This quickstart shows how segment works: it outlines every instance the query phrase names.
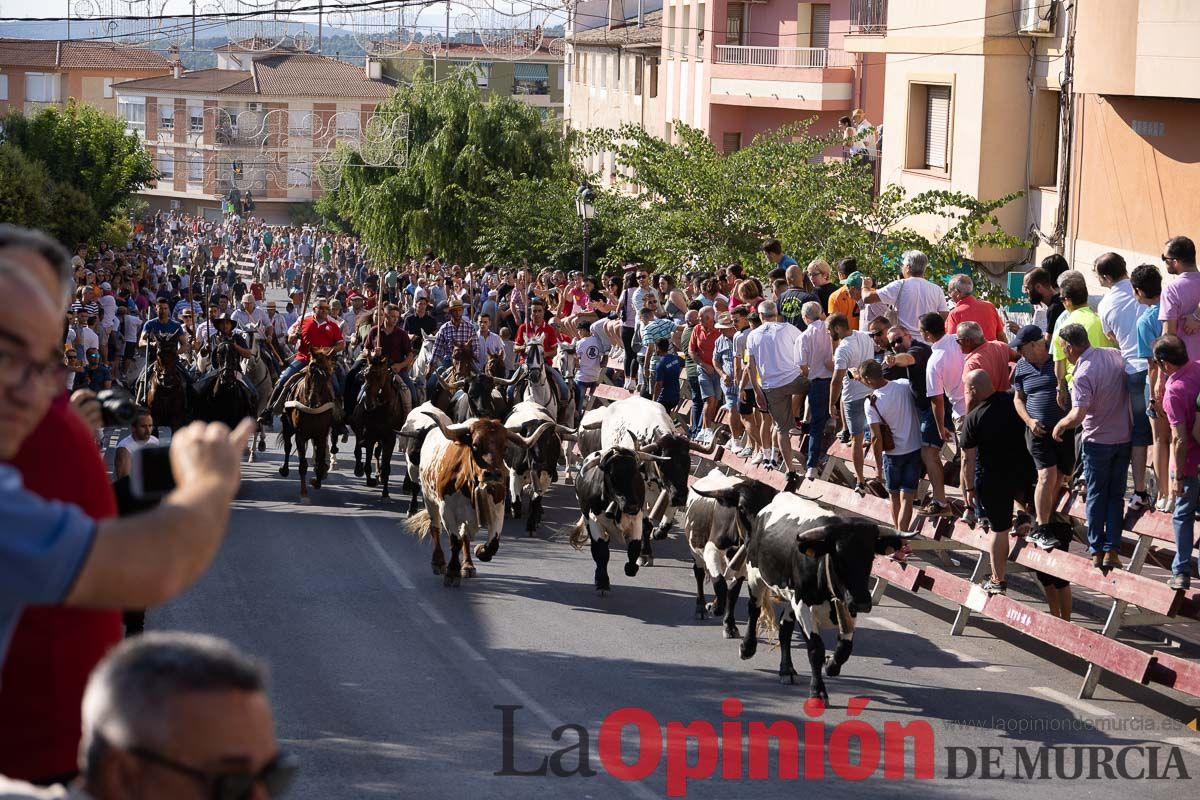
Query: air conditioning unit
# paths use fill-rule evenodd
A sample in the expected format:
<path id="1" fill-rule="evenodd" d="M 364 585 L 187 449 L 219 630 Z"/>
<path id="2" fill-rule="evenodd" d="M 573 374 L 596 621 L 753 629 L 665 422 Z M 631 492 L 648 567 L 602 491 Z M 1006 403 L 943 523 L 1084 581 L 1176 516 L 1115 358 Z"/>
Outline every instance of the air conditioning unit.
<path id="1" fill-rule="evenodd" d="M 247 109 L 252 112 L 261 112 L 264 108 L 264 104 L 260 102 L 251 102 L 247 104 Z"/>
<path id="2" fill-rule="evenodd" d="M 1053 36 L 1053 31 L 1057 0 L 1021 0 L 1021 7 L 1019 33 L 1028 36 Z"/>

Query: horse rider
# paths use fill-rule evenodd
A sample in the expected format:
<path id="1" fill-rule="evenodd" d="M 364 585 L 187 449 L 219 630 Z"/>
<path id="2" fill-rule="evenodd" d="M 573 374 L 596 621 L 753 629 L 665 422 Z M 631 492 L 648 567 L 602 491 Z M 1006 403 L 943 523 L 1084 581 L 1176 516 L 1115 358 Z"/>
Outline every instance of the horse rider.
<path id="1" fill-rule="evenodd" d="M 329 318 L 330 304 L 327 298 L 321 297 L 316 300 L 313 316 L 298 320 L 295 332 L 289 331 L 288 340 L 297 350 L 291 362 L 283 372 L 262 415 L 263 424 L 270 425 L 272 415 L 277 412 L 277 407 L 282 399 L 286 397 L 291 384 L 300 371 L 307 366 L 313 349 L 329 348 L 334 356 L 344 350 L 346 344 L 339 324 Z M 336 367 L 330 377 L 334 400 L 334 421 L 341 429 L 343 419 L 341 403 L 342 388 Z"/>
<path id="2" fill-rule="evenodd" d="M 519 351 L 531 339 L 541 336 L 546 373 L 556 388 L 561 408 L 565 406 L 570 395 L 564 378 L 552 364 L 553 358 L 557 351 L 559 336 L 556 328 L 545 321 L 546 311 L 546 303 L 541 297 L 533 297 L 529 304 L 529 319 L 518 327 L 515 343 Z"/>
<path id="3" fill-rule="evenodd" d="M 156 301 L 156 318 L 149 320 L 143 327 L 139 343 L 145 352 L 145 363 L 142 371 L 134 383 L 137 388 L 136 395 L 139 402 L 145 403 L 145 392 L 148 385 L 148 376 L 156 361 L 157 355 L 157 336 L 162 335 L 172 336 L 181 344 L 180 351 L 184 353 L 190 353 L 190 343 L 182 325 L 178 321 L 171 319 L 171 305 L 169 299 L 161 298 Z M 191 376 L 181 363 L 177 361 L 177 367 L 186 385 L 190 385 L 192 381 Z"/>
<path id="4" fill-rule="evenodd" d="M 410 338 L 400 325 L 400 312 L 398 306 L 389 302 L 384 308 L 383 323 L 371 327 L 366 337 L 363 349 L 347 374 L 345 401 L 347 418 L 351 414 L 365 389 L 363 373 L 368 357 L 384 356 L 388 359 L 392 373 L 399 378 L 407 389 L 415 407 L 416 389 L 408 373 L 415 356 Z"/>
<path id="5" fill-rule="evenodd" d="M 256 389 L 249 384 L 242 371 L 240 358 L 254 356 L 241 333 L 236 330 L 236 324 L 231 314 L 227 313 L 216 317 L 211 323 L 216 330 L 205 342 L 202 348 L 202 354 L 207 354 L 210 358 L 211 370 L 197 381 L 196 388 L 198 394 L 203 397 L 211 390 L 220 373 L 224 370 L 232 371 L 236 383 L 243 391 L 250 408 L 256 407 L 258 395 Z"/>
<path id="6" fill-rule="evenodd" d="M 432 356 L 425 376 L 427 393 L 427 397 L 433 397 L 437 389 L 437 372 L 449 366 L 451 357 L 455 346 L 469 343 L 473 346 L 478 345 L 476 328 L 463 314 L 464 308 L 462 301 L 454 298 L 448 305 L 449 318 L 439 329 L 436 336 Z"/>
<path id="7" fill-rule="evenodd" d="M 241 328 L 250 323 L 259 323 L 260 330 L 264 330 L 270 325 L 266 312 L 261 308 L 257 307 L 256 300 L 248 291 L 241 299 L 241 307 L 231 313 L 232 320 Z"/>

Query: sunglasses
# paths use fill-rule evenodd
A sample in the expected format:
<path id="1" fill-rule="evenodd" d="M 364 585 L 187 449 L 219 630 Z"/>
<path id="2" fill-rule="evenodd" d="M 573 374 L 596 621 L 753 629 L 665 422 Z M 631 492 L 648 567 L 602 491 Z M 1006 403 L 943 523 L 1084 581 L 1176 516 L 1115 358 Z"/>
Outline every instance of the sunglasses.
<path id="1" fill-rule="evenodd" d="M 210 773 L 173 760 L 152 750 L 140 747 L 129 749 L 131 754 L 146 761 L 190 777 L 205 787 L 207 797 L 211 800 L 246 800 L 253 795 L 255 785 L 261 783 L 271 799 L 282 796 L 291 785 L 299 766 L 298 760 L 289 753 L 280 753 L 256 773 L 240 772 Z"/>
<path id="2" fill-rule="evenodd" d="M 1164 254 L 1160 256 L 1161 260 L 1165 263 L 1170 262 L 1174 262 L 1178 261 L 1178 258 L 1170 257 Z"/>
<path id="3" fill-rule="evenodd" d="M 904 345 L 903 339 L 897 338 L 889 341 L 889 345 L 893 348 L 898 348 Z"/>
<path id="4" fill-rule="evenodd" d="M 872 332 L 869 334 L 871 338 L 878 338 L 884 336 L 886 332 L 884 331 L 879 331 L 875 332 Z"/>

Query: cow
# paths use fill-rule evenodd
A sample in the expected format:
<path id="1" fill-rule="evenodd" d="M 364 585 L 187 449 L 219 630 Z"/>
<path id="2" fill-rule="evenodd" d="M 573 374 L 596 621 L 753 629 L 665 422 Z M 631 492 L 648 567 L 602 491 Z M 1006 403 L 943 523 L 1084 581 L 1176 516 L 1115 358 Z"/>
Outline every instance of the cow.
<path id="1" fill-rule="evenodd" d="M 581 419 L 576 438 L 577 445 L 580 458 L 585 458 L 593 452 L 598 452 L 601 448 L 601 425 L 608 412 L 608 406 L 598 406 L 587 411 Z"/>
<path id="2" fill-rule="evenodd" d="M 757 650 L 757 624 L 764 605 L 770 606 L 772 595 L 787 604 L 779 618 L 780 667 L 778 676 L 783 684 L 793 684 L 796 673 L 791 658 L 791 639 L 797 617 L 800 621 L 811 670 L 809 696 L 828 704 L 828 693 L 821 673 L 834 678 L 851 655 L 856 614 L 870 612 L 872 605 L 869 578 L 875 555 L 903 551 L 907 541 L 918 534 L 900 532 L 864 519 L 833 516 L 816 503 L 789 492 L 780 493 L 758 512 L 753 513 L 754 487 L 746 482 L 730 488 L 702 493 L 735 510 L 738 531 L 746 538 L 745 563 L 749 608 L 748 624 L 740 646 L 741 659 L 751 659 Z M 835 624 L 839 632 L 835 651 L 828 659 L 820 633 L 821 624 Z M 743 557 L 737 553 L 734 563 Z"/>
<path id="3" fill-rule="evenodd" d="M 405 449 L 406 473 L 404 480 L 403 490 L 410 493 L 409 515 L 415 515 L 418 511 L 417 496 L 420 479 L 420 456 L 423 443 L 427 433 L 437 427 L 435 416 L 440 417 L 443 425 L 448 426 L 453 423 L 448 416 L 430 400 L 417 406 L 407 417 L 399 433 L 406 440 Z"/>
<path id="4" fill-rule="evenodd" d="M 691 487 L 684 519 L 684 531 L 694 558 L 693 570 L 696 583 L 695 615 L 697 619 L 704 619 L 707 612 L 723 617 L 724 638 L 731 639 L 740 637 L 735 622 L 735 607 L 746 577 L 744 550 L 745 538 L 738 524 L 736 509 L 716 502 L 715 494 L 742 486 L 747 511 L 752 518 L 775 497 L 779 490 L 765 483 L 738 475 L 726 475 L 714 470 L 696 481 Z M 802 482 L 798 473 L 790 473 L 783 491 L 794 492 Z M 704 587 L 706 578 L 713 584 L 714 600 L 706 605 Z"/>
<path id="5" fill-rule="evenodd" d="M 579 550 L 588 542 L 595 565 L 595 591 L 603 597 L 611 590 L 607 569 L 610 539 L 615 538 L 627 546 L 628 561 L 625 565 L 625 575 L 632 577 L 639 571 L 638 557 L 648 541 L 648 532 L 642 524 L 646 488 L 640 465 L 666 459 L 661 456 L 654 456 L 625 447 L 614 447 L 601 452 L 592 453 L 583 461 L 575 486 L 581 514 L 570 535 L 570 543 Z"/>
<path id="6" fill-rule="evenodd" d="M 543 423 L 528 438 L 509 432 L 499 420 L 480 418 L 449 426 L 437 414 L 429 414 L 437 429 L 427 431 L 421 448 L 419 473 L 426 510 L 408 519 L 405 524 L 411 532 L 422 538 L 432 533 L 433 549 L 431 563 L 434 573 L 444 575 L 443 586 L 459 586 L 462 577 L 473 577 L 476 572 L 471 556 L 470 543 L 475 529 L 482 526 L 488 530 L 488 540 L 473 550 L 480 561 L 489 562 L 497 551 L 504 520 L 504 502 L 508 473 L 504 458 L 505 449 L 511 444 L 527 449 L 532 448 L 541 436 L 553 427 L 553 423 Z M 442 530 L 449 536 L 451 557 L 448 565 L 440 547 Z"/>
<path id="7" fill-rule="evenodd" d="M 687 495 L 687 480 L 691 467 L 691 451 L 710 456 L 717 446 L 716 440 L 705 447 L 692 442 L 674 425 L 669 414 L 661 404 L 639 396 L 632 396 L 609 404 L 607 412 L 599 423 L 601 434 L 601 452 L 617 446 L 628 446 L 631 436 L 634 449 L 646 454 L 664 457 L 645 461 L 641 464 L 646 484 L 647 516 L 642 523 L 653 530 L 653 538 L 662 539 L 666 537 L 674 515 L 670 509 L 685 506 Z M 647 546 L 639 557 L 640 566 L 653 565 L 653 554 L 647 538 Z"/>
<path id="8" fill-rule="evenodd" d="M 485 373 L 480 373 L 448 383 L 439 375 L 439 384 L 452 395 L 449 404 L 449 416 L 457 424 L 469 419 L 486 417 L 502 421 L 509 413 L 509 406 L 504 390 L 498 387 L 507 387 L 513 383 L 514 379 L 498 378 Z"/>
<path id="9" fill-rule="evenodd" d="M 551 416 L 541 405 L 525 401 L 515 405 L 503 424 L 507 430 L 528 437 L 542 424 L 551 423 L 553 428 L 539 438 L 533 447 L 523 448 L 515 444 L 508 445 L 506 460 L 510 470 L 510 484 L 505 511 L 511 510 L 513 518 L 520 519 L 523 509 L 523 497 L 527 488 L 530 495 L 530 507 L 526 526 L 527 534 L 532 536 L 543 518 L 542 497 L 558 479 L 558 466 L 564 450 L 563 439 L 574 439 L 574 430 L 556 424 Z"/>

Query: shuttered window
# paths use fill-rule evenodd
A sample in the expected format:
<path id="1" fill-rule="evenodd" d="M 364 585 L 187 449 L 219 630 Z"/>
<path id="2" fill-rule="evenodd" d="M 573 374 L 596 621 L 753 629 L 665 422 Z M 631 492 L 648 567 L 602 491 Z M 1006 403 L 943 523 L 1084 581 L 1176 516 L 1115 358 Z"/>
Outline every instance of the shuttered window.
<path id="1" fill-rule="evenodd" d="M 725 44 L 730 45 L 744 45 L 743 34 L 744 6 L 742 2 L 730 2 L 727 7 L 726 24 L 726 39 Z"/>
<path id="2" fill-rule="evenodd" d="M 829 4 L 812 4 L 812 21 L 811 48 L 828 49 L 831 13 L 831 8 Z"/>
<path id="3" fill-rule="evenodd" d="M 951 91 L 949 86 L 929 85 L 927 89 L 926 106 L 925 168 L 946 171 L 948 167 L 947 159 L 949 122 Z"/>
<path id="4" fill-rule="evenodd" d="M 725 132 L 723 135 L 723 151 L 727 154 L 735 152 L 741 149 L 742 136 L 741 132 Z"/>

